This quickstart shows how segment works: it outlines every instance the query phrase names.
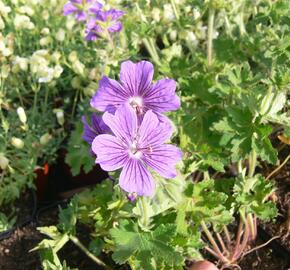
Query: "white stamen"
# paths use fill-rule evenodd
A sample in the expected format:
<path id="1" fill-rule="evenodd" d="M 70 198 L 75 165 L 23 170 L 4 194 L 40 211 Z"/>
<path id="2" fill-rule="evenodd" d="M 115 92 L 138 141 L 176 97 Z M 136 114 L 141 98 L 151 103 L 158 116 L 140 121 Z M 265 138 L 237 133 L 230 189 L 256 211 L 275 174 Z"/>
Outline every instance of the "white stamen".
<path id="1" fill-rule="evenodd" d="M 131 97 L 129 100 L 129 104 L 135 109 L 138 114 L 142 114 L 143 110 L 142 111 L 143 102 L 142 98 L 138 96 L 134 97 Z"/>

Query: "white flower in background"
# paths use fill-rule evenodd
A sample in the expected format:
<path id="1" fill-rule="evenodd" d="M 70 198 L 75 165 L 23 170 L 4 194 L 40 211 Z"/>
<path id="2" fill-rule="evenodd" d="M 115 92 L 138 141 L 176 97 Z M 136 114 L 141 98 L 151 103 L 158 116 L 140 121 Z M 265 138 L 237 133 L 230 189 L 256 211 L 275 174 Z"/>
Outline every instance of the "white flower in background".
<path id="1" fill-rule="evenodd" d="M 195 47 L 198 45 L 198 40 L 195 34 L 191 31 L 187 31 L 186 38 L 186 40 L 187 42 Z"/>
<path id="2" fill-rule="evenodd" d="M 219 36 L 219 32 L 215 30 L 213 32 L 213 39 L 215 39 Z"/>
<path id="3" fill-rule="evenodd" d="M 51 61 L 57 63 L 58 63 L 61 57 L 61 53 L 57 51 L 55 51 L 51 56 Z"/>
<path id="4" fill-rule="evenodd" d="M 46 69 L 39 70 L 39 74 L 38 75 L 42 76 L 38 78 L 38 82 L 41 83 L 47 83 L 52 81 L 54 77 L 54 69 L 49 67 L 44 68 Z"/>
<path id="5" fill-rule="evenodd" d="M 171 32 L 170 30 L 169 36 L 171 41 L 175 41 L 177 37 L 177 31 L 176 30 L 172 30 Z"/>
<path id="6" fill-rule="evenodd" d="M 72 17 L 67 17 L 66 23 L 66 27 L 70 32 L 74 26 L 76 22 L 76 20 Z"/>
<path id="7" fill-rule="evenodd" d="M 206 39 L 207 35 L 207 26 L 203 26 L 200 24 L 199 23 L 199 27 L 198 27 L 200 35 L 200 39 Z"/>
<path id="8" fill-rule="evenodd" d="M 12 137 L 11 140 L 11 144 L 18 149 L 22 149 L 24 147 L 24 143 L 23 140 L 20 139 L 16 137 Z"/>
<path id="9" fill-rule="evenodd" d="M 0 15 L 3 15 L 1 16 L 6 17 L 8 14 L 9 13 L 11 12 L 11 8 L 10 7 L 5 5 L 1 0 L 0 2 Z"/>
<path id="10" fill-rule="evenodd" d="M 184 7 L 185 12 L 188 13 L 190 12 L 192 7 L 189 5 L 188 5 Z"/>
<path id="11" fill-rule="evenodd" d="M 34 11 L 31 7 L 27 6 L 21 6 L 20 8 L 19 6 L 18 12 L 22 14 L 26 14 L 30 16 L 34 15 Z"/>
<path id="12" fill-rule="evenodd" d="M 20 120 L 24 125 L 27 121 L 27 117 L 25 112 L 23 108 L 24 107 L 18 107 L 17 109 L 17 113 Z"/>
<path id="13" fill-rule="evenodd" d="M 174 12 L 171 4 L 165 4 L 164 7 L 164 12 L 163 14 L 165 19 L 169 20 L 170 21 L 174 20 L 175 18 Z"/>
<path id="14" fill-rule="evenodd" d="M 201 13 L 200 13 L 199 9 L 195 8 L 193 10 L 193 16 L 195 20 L 199 19 L 201 17 Z"/>
<path id="15" fill-rule="evenodd" d="M 55 78 L 59 78 L 63 71 L 63 69 L 60 65 L 56 65 L 54 68 L 53 77 Z"/>
<path id="16" fill-rule="evenodd" d="M 16 56 L 13 62 L 13 71 L 17 71 L 19 69 L 23 71 L 27 71 L 28 69 L 28 64 L 29 60 L 27 58 Z"/>
<path id="17" fill-rule="evenodd" d="M 48 61 L 49 55 L 49 54 L 47 50 L 37 50 L 39 51 L 35 51 L 29 60 L 31 72 L 35 74 L 38 73 L 44 73 L 47 68 L 49 64 L 49 59 Z M 42 77 L 41 75 L 40 77 Z M 44 77 L 46 77 L 45 75 Z"/>
<path id="18" fill-rule="evenodd" d="M 26 29 L 30 30 L 34 29 L 35 25 L 31 22 L 29 17 L 25 15 L 16 14 L 16 15 L 14 19 L 14 24 L 15 28 L 19 30 L 20 29 Z"/>
<path id="19" fill-rule="evenodd" d="M 2 170 L 6 169 L 6 168 L 9 164 L 9 160 L 7 159 L 3 153 L 0 153 L 0 167 Z"/>
<path id="20" fill-rule="evenodd" d="M 151 15 L 152 13 L 152 17 L 155 22 L 159 22 L 160 20 L 160 14 L 161 12 L 159 8 L 154 7 L 152 10 Z"/>
<path id="21" fill-rule="evenodd" d="M 56 40 L 60 41 L 64 41 L 65 37 L 65 33 L 66 34 L 64 29 L 62 28 L 60 28 L 56 34 Z"/>

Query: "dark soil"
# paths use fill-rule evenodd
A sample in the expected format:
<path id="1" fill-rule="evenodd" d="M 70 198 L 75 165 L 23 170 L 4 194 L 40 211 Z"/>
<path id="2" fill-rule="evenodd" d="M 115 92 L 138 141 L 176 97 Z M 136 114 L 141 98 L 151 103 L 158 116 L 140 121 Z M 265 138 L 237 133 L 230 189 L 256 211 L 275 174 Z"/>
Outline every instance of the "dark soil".
<path id="1" fill-rule="evenodd" d="M 38 270 L 42 269 L 39 255 L 37 251 L 30 252 L 39 242 L 47 237 L 41 234 L 37 229 L 37 227 L 55 225 L 58 223 L 58 207 L 53 208 L 42 212 L 38 218 L 38 222 L 31 223 L 21 228 L 16 229 L 10 237 L 1 241 L 0 244 L 0 270 Z M 70 242 L 69 241 L 59 253 L 59 256 L 62 261 L 66 260 L 67 264 L 72 268 L 76 268 L 86 270 L 98 269 L 102 270 L 102 268 L 98 268 L 86 255 Z M 81 241 L 86 245 L 86 239 L 82 239 L 86 236 L 89 236 L 88 232 L 85 232 L 85 228 L 81 228 L 79 233 Z M 23 201 L 23 205 L 25 205 L 26 201 Z"/>

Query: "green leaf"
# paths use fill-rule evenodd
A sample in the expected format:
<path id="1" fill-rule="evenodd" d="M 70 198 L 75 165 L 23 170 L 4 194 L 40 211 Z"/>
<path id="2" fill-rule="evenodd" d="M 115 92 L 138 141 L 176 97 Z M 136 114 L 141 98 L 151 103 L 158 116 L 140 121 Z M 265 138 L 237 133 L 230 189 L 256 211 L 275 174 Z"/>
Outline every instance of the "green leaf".
<path id="1" fill-rule="evenodd" d="M 273 202 L 267 200 L 274 190 L 273 184 L 271 181 L 267 180 L 261 175 L 255 175 L 254 177 L 248 178 L 242 179 L 244 178 L 237 178 L 236 183 L 234 187 L 234 196 L 235 200 L 233 204 L 236 209 L 240 209 L 244 210 L 248 213 L 252 213 L 256 214 L 259 218 L 263 220 L 268 221 L 272 219 L 277 216 L 278 212 L 276 207 Z"/>
<path id="2" fill-rule="evenodd" d="M 92 169 L 95 164 L 94 159 L 90 153 L 90 146 L 82 139 L 83 127 L 81 123 L 77 121 L 75 128 L 75 129 L 72 133 L 68 143 L 68 147 L 67 148 L 68 152 L 66 156 L 65 161 L 71 168 L 71 171 L 74 176 L 79 174 L 82 168 L 83 168 L 86 173 L 87 173 L 92 170 Z"/>
<path id="3" fill-rule="evenodd" d="M 183 263 L 183 258 L 180 253 L 173 248 L 170 244 L 173 238 L 176 234 L 176 228 L 174 224 L 161 225 L 154 230 L 149 232 L 145 232 L 139 231 L 138 227 L 132 222 L 127 220 L 122 222 L 118 228 L 111 229 L 110 232 L 116 246 L 116 248 L 113 254 L 113 259 L 118 263 L 122 264 L 129 260 L 130 257 L 135 257 L 138 259 L 144 259 L 144 254 L 148 258 L 152 257 L 156 262 L 161 262 L 169 266 L 175 265 L 179 265 Z M 151 261 L 147 259 L 144 262 L 147 266 L 151 264 Z M 153 267 L 148 269 L 154 269 Z"/>

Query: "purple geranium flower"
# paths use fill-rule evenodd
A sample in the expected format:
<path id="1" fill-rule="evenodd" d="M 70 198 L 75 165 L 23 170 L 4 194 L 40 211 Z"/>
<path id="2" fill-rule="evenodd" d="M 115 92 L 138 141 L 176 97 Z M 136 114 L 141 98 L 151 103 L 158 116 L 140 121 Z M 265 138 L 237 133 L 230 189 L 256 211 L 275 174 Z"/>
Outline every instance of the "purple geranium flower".
<path id="1" fill-rule="evenodd" d="M 100 36 L 104 36 L 109 33 L 118 32 L 122 30 L 122 23 L 117 20 L 125 14 L 123 11 L 112 9 L 105 11 L 99 10 L 95 12 L 95 16 L 91 18 L 90 19 L 87 24 L 86 34 L 86 40 L 95 40 Z"/>
<path id="2" fill-rule="evenodd" d="M 112 171 L 123 168 L 119 179 L 120 187 L 130 193 L 134 192 L 140 196 L 151 196 L 154 192 L 154 181 L 148 169 L 148 166 L 158 173 L 163 177 L 168 178 L 173 178 L 177 175 L 175 167 L 176 163 L 181 159 L 182 155 L 181 151 L 175 146 L 164 143 L 172 136 L 172 128 L 168 125 L 160 122 L 155 113 L 150 110 L 146 112 L 140 126 L 138 124 L 137 116 L 133 108 L 126 104 L 116 110 L 115 115 L 105 112 L 103 116 L 103 120 L 110 128 L 114 135 L 105 134 L 97 136 L 92 143 L 92 150 L 97 156 L 96 163 L 99 163 L 102 168 L 107 171 Z"/>
<path id="3" fill-rule="evenodd" d="M 88 143 L 91 145 L 96 136 L 101 134 L 110 133 L 110 130 L 108 126 L 103 122 L 102 117 L 97 115 L 94 113 L 91 118 L 91 127 L 87 122 L 85 116 L 82 117 L 82 121 L 84 128 L 83 139 Z"/>
<path id="4" fill-rule="evenodd" d="M 176 82 L 171 79 L 162 79 L 153 84 L 152 83 L 154 68 L 150 62 L 146 61 L 142 61 L 135 64 L 130 61 L 126 61 L 121 64 L 120 83 L 105 76 L 100 81 L 98 90 L 91 100 L 90 104 L 94 108 L 100 111 L 110 111 L 114 112 L 116 108 L 123 104 L 130 104 L 135 110 L 138 116 L 142 116 L 149 110 L 151 110 L 158 115 L 160 120 L 164 117 L 160 113 L 176 110 L 180 107 L 180 98 L 175 94 L 176 86 Z"/>
<path id="5" fill-rule="evenodd" d="M 70 14 L 75 14 L 76 17 L 78 21 L 83 21 L 87 19 L 88 11 L 92 12 L 96 12 L 102 8 L 102 4 L 95 0 L 84 0 L 86 1 L 80 0 L 69 0 L 64 6 L 63 10 L 63 14 L 66 16 Z"/>

